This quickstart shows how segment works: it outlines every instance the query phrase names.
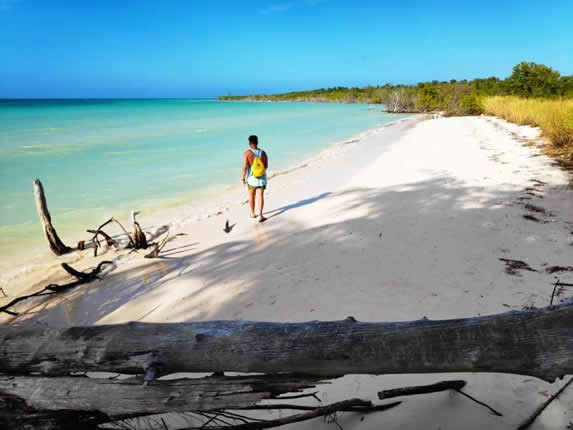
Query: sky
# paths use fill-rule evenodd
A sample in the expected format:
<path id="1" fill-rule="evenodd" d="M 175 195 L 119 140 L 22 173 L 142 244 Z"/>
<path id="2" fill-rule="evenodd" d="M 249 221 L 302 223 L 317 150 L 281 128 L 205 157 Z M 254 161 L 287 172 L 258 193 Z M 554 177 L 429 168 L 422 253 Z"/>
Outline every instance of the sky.
<path id="1" fill-rule="evenodd" d="M 513 66 L 524 60 L 548 65 L 567 75 L 573 74 L 573 0 L 275 0 L 0 0 L 0 98 L 179 97 L 212 97 L 231 94 L 273 93 L 336 86 L 359 86 L 496 76 L 503 78 L 509 75 Z"/>

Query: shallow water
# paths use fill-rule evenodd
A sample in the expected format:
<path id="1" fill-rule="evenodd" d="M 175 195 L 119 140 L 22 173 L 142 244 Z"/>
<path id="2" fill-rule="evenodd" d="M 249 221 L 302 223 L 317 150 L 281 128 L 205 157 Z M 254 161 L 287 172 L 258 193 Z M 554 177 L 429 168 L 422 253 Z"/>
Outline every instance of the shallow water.
<path id="1" fill-rule="evenodd" d="M 178 205 L 205 196 L 209 190 L 240 182 L 241 153 L 246 149 L 247 135 L 258 134 L 261 145 L 270 155 L 270 171 L 277 171 L 309 157 L 328 144 L 348 138 L 357 132 L 395 120 L 397 116 L 382 113 L 380 106 L 337 104 L 299 103 L 227 102 L 211 100 L 38 100 L 0 101 L 0 257 L 44 241 L 34 207 L 32 180 L 37 177 L 41 179 L 46 190 L 49 207 L 59 232 L 64 235 L 97 225 L 112 214 L 126 213 L 131 207 L 151 211 L 158 207 Z"/>

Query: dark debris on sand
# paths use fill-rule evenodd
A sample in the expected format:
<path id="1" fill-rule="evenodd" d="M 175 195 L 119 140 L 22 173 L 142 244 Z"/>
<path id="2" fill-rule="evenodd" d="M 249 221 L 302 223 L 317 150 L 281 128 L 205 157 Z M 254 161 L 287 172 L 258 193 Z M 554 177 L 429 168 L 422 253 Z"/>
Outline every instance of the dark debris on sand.
<path id="1" fill-rule="evenodd" d="M 539 223 L 547 223 L 547 221 L 544 221 L 534 216 L 529 214 L 526 214 L 522 216 L 524 217 L 522 218 Z"/>
<path id="2" fill-rule="evenodd" d="M 568 271 L 573 271 L 573 267 L 569 266 L 563 267 L 565 266 L 550 266 L 545 269 L 546 272 L 551 274 L 554 273 Z"/>
<path id="3" fill-rule="evenodd" d="M 524 261 L 502 258 L 498 258 L 505 263 L 505 270 L 507 274 L 514 275 L 519 275 L 519 270 L 526 270 L 534 272 L 539 272 L 532 268 L 526 263 Z"/>

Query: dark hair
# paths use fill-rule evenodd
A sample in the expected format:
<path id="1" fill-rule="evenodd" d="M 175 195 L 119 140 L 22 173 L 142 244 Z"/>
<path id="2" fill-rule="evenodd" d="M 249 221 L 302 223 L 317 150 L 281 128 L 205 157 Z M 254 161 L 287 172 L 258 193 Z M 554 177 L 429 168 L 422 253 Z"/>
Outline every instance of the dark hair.
<path id="1" fill-rule="evenodd" d="M 248 138 L 249 143 L 251 144 L 258 145 L 258 137 L 255 135 L 250 135 Z"/>

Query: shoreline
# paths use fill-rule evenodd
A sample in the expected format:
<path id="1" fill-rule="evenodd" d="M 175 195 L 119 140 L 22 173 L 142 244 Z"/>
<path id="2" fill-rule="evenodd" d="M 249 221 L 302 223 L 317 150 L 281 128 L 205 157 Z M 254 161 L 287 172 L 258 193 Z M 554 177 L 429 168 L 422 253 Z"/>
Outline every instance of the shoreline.
<path id="1" fill-rule="evenodd" d="M 229 206 L 235 205 L 240 201 L 243 206 L 246 201 L 237 195 L 244 191 L 242 185 L 224 184 L 199 190 L 192 193 L 201 196 L 196 198 L 181 197 L 153 199 L 155 203 L 147 207 L 148 211 L 143 210 L 145 206 L 132 209 L 142 212 L 138 219 L 142 223 L 146 223 L 142 226 L 153 238 L 158 230 L 163 230 L 166 225 L 171 229 L 177 229 L 216 216 L 220 215 L 229 210 Z M 61 259 L 50 252 L 39 221 L 36 224 L 38 239 L 34 239 L 37 245 L 31 250 L 23 247 L 13 254 L 4 256 L 0 265 L 0 287 L 5 287 L 16 277 L 48 265 L 47 260 Z M 398 124 L 408 119 L 421 118 L 422 114 L 401 114 L 402 117 L 375 127 L 369 128 L 354 134 L 345 139 L 330 143 L 297 162 L 293 162 L 278 171 L 269 170 L 269 180 L 306 168 L 311 164 L 332 156 L 344 149 L 344 145 L 351 143 L 358 143 L 366 137 L 383 129 Z M 61 239 L 69 246 L 75 249 L 79 240 L 84 240 L 91 235 L 78 231 Z M 126 221 L 129 217 L 128 213 L 118 214 L 114 213 L 112 208 L 109 215 L 101 219 L 102 223 L 111 216 L 118 218 L 130 232 L 131 227 Z M 90 250 L 81 251 L 75 250 L 70 254 L 79 254 L 72 261 L 81 261 L 86 253 L 90 255 Z M 112 237 L 121 239 L 122 234 L 121 230 L 114 230 L 112 225 Z M 58 230 L 58 218 L 53 218 L 54 227 Z M 97 225 L 86 225 L 83 230 L 90 228 L 97 228 Z M 49 209 L 49 189 L 46 195 Z M 193 215 L 187 213 L 192 211 L 197 212 Z"/>
<path id="2" fill-rule="evenodd" d="M 25 101 L 12 108 L 2 109 L 1 115 L 14 119 L 2 127 L 8 145 L 4 145 L 2 168 L 6 170 L 0 232 L 0 257 L 5 258 L 18 254 L 26 256 L 43 242 L 30 185 L 35 176 L 43 182 L 56 228 L 64 238 L 83 239 L 76 235 L 87 227 L 93 228 L 112 215 L 128 218 L 131 209 L 141 210 L 143 214 L 155 213 L 163 207 L 178 207 L 212 194 L 217 195 L 235 183 L 237 158 L 242 154 L 241 136 L 249 135 L 253 126 L 262 137 L 264 145 L 281 164 L 272 163 L 271 170 L 289 168 L 301 159 L 347 137 L 397 118 L 386 114 L 367 111 L 367 106 L 327 106 L 295 104 L 264 108 L 247 102 L 234 106 L 213 100 L 113 100 L 84 105 L 81 100 L 69 100 L 67 105 L 59 102 L 52 105 L 44 102 L 33 108 Z"/>

